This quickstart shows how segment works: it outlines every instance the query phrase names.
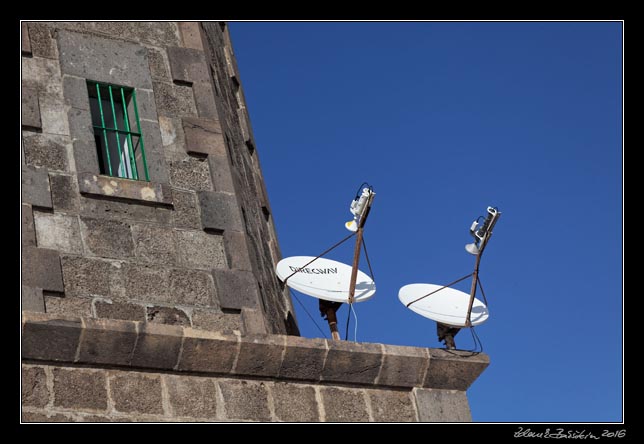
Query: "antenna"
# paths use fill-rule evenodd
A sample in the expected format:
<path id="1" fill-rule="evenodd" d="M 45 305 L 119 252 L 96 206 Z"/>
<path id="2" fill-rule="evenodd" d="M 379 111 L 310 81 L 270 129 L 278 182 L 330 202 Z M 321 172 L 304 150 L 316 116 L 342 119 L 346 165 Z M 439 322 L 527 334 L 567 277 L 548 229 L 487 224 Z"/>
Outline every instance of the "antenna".
<path id="1" fill-rule="evenodd" d="M 344 225 L 352 233 L 316 257 L 308 256 L 295 256 L 282 259 L 276 266 L 276 273 L 279 279 L 291 288 L 305 294 L 319 299 L 319 307 L 321 314 L 328 321 L 333 340 L 339 340 L 340 336 L 337 327 L 337 319 L 336 312 L 343 303 L 348 303 L 352 306 L 353 302 L 361 302 L 369 299 L 374 296 L 376 289 L 373 278 L 358 269 L 364 229 L 375 194 L 372 187 L 363 182 L 361 193 L 356 195 L 350 206 L 353 219 Z M 352 266 L 322 257 L 355 235 L 356 237 Z"/>

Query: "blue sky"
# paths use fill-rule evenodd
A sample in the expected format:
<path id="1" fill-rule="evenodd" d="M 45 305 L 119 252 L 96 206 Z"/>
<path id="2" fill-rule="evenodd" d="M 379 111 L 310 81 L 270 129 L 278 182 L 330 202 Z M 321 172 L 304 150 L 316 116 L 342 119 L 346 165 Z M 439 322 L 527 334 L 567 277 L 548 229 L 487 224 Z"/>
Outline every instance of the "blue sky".
<path id="1" fill-rule="evenodd" d="M 492 363 L 467 392 L 474 422 L 609 422 L 622 420 L 623 272 L 622 22 L 231 22 L 230 29 L 283 256 L 316 255 L 348 234 L 343 225 L 351 217 L 348 208 L 358 186 L 367 180 L 377 193 L 364 233 L 377 287 L 375 298 L 354 306 L 358 317 L 357 341 L 442 348 L 435 335 L 435 323 L 405 308 L 397 298 L 400 287 L 412 283 L 445 284 L 473 271 L 474 258 L 465 251 L 470 223 L 492 205 L 503 212 L 481 262 L 481 279 L 489 303 L 490 319 L 476 330 Z M 321 332 L 294 300 L 302 336 L 321 337 Z M 315 298 L 295 293 L 326 334 L 329 328 L 319 315 Z M 326 257 L 350 264 L 353 239 Z M 468 329 L 455 336 L 458 348 L 468 349 L 474 346 Z M 343 339 L 348 310 L 346 304 L 337 312 Z M 469 293 L 470 281 L 455 287 Z M 363 255 L 360 270 L 368 271 Z M 350 340 L 355 323 L 351 317 Z"/>

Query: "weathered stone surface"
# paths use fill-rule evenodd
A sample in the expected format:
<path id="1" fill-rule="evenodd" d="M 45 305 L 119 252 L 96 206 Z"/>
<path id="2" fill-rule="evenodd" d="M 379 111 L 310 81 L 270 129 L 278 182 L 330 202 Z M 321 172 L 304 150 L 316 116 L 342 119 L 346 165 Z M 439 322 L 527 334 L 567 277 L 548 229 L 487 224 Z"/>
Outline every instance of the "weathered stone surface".
<path id="1" fill-rule="evenodd" d="M 116 22 L 106 21 L 83 21 L 79 22 L 55 22 L 52 24 L 59 28 L 93 34 L 100 34 L 112 39 L 116 38 L 149 44 L 155 46 L 162 47 L 172 45 L 179 45 L 180 39 L 176 22 L 162 22 L 154 21 L 150 22 L 132 21 L 120 21 Z"/>
<path id="2" fill-rule="evenodd" d="M 192 90 L 189 86 L 175 85 L 163 82 L 154 82 L 153 86 L 157 109 L 159 116 L 177 117 L 190 116 L 196 116 L 197 113 Z"/>
<path id="3" fill-rule="evenodd" d="M 79 222 L 77 217 L 54 213 L 46 213 L 34 211 L 34 221 L 38 246 L 55 250 L 67 253 L 78 254 L 82 254 L 83 248 L 80 236 Z"/>
<path id="4" fill-rule="evenodd" d="M 277 376 L 280 369 L 283 354 L 285 346 L 285 336 L 277 335 L 248 335 L 240 338 L 240 349 L 235 367 L 233 371 L 235 374 L 272 377 Z"/>
<path id="5" fill-rule="evenodd" d="M 209 164 L 213 185 L 215 191 L 230 193 L 235 193 L 235 188 L 228 156 L 212 154 L 208 156 L 207 160 Z"/>
<path id="6" fill-rule="evenodd" d="M 45 407 L 49 401 L 49 393 L 46 382 L 46 377 L 44 369 L 41 367 L 37 367 L 27 366 L 23 364 L 22 367 L 22 389 L 21 393 L 22 399 L 22 406 Z"/>
<path id="7" fill-rule="evenodd" d="M 114 258 L 126 258 L 134 256 L 134 245 L 130 225 L 124 222 L 110 220 L 81 217 L 80 224 L 84 243 L 87 250 L 90 254 L 103 257 Z"/>
<path id="8" fill-rule="evenodd" d="M 375 422 L 416 422 L 417 420 L 412 398 L 411 392 L 407 391 L 381 390 L 364 390 L 369 398 L 372 415 Z"/>
<path id="9" fill-rule="evenodd" d="M 120 320 L 142 321 L 146 321 L 146 308 L 140 305 L 122 302 L 110 302 L 98 300 L 94 303 L 97 318 L 104 318 Z"/>
<path id="10" fill-rule="evenodd" d="M 32 53 L 29 34 L 27 22 L 21 22 L 21 51 L 23 55 L 31 55 Z"/>
<path id="11" fill-rule="evenodd" d="M 219 192 L 200 191 L 198 194 L 199 201 L 201 208 L 202 226 L 207 229 L 222 230 L 230 230 L 244 232 L 241 216 L 241 212 L 235 196 L 227 193 Z"/>
<path id="12" fill-rule="evenodd" d="M 190 327 L 191 323 L 189 318 L 184 311 L 177 308 L 169 307 L 154 306 L 150 307 L 147 307 L 147 321 L 153 323 Z"/>
<path id="13" fill-rule="evenodd" d="M 384 357 L 381 370 L 377 380 L 377 385 L 403 386 L 402 387 L 422 386 L 429 361 L 429 356 L 426 349 L 391 345 L 384 345 Z"/>
<path id="14" fill-rule="evenodd" d="M 177 363 L 183 335 L 183 331 L 180 327 L 160 324 L 149 323 L 145 323 L 140 326 L 139 337 L 136 344 L 132 358 L 132 365 L 136 367 L 169 369 L 174 368 Z"/>
<path id="15" fill-rule="evenodd" d="M 123 264 L 122 271 L 122 279 L 124 286 L 124 293 L 127 298 L 146 301 L 161 302 L 167 303 L 173 301 L 171 295 L 168 269 L 155 265 L 129 264 Z"/>
<path id="16" fill-rule="evenodd" d="M 36 128 L 42 128 L 40 109 L 39 104 L 38 93 L 36 89 L 22 86 L 22 104 L 21 125 Z"/>
<path id="17" fill-rule="evenodd" d="M 202 269 L 223 268 L 227 267 L 223 243 L 223 238 L 221 235 L 206 233 L 202 231 L 186 230 L 175 230 L 178 260 L 179 264 L 189 268 L 198 268 Z"/>
<path id="18" fill-rule="evenodd" d="M 163 225 L 168 225 L 171 223 L 173 211 L 169 208 L 150 206 L 152 205 L 134 205 L 130 202 L 125 202 L 103 199 L 98 199 L 81 195 L 80 200 L 80 213 L 86 216 L 115 220 L 122 220 L 141 221 L 147 223 L 155 223 Z"/>
<path id="19" fill-rule="evenodd" d="M 204 82 L 197 82 L 193 84 L 193 89 L 197 111 L 199 117 L 210 119 L 217 119 L 218 115 L 214 98 L 213 90 L 210 81 Z"/>
<path id="20" fill-rule="evenodd" d="M 199 212 L 199 208 L 196 193 L 177 189 L 173 189 L 174 213 L 174 226 L 178 228 L 201 229 L 201 218 Z"/>
<path id="21" fill-rule="evenodd" d="M 465 391 L 478 377 L 489 364 L 489 357 L 483 353 L 473 356 L 468 352 L 460 352 L 452 350 L 448 351 L 443 349 L 429 349 L 430 357 L 429 365 L 423 386 L 428 388 L 447 389 L 452 389 Z"/>
<path id="22" fill-rule="evenodd" d="M 88 173 L 80 173 L 78 179 L 80 192 L 89 195 L 96 195 L 129 200 L 166 204 L 172 204 L 172 194 L 170 188 L 160 183 L 139 181 L 99 175 Z"/>
<path id="23" fill-rule="evenodd" d="M 212 379 L 201 377 L 167 375 L 163 377 L 168 391 L 169 402 L 174 416 L 196 418 L 213 419 L 217 419 L 217 401 L 218 397 L 215 384 Z"/>
<path id="24" fill-rule="evenodd" d="M 218 311 L 203 309 L 194 309 L 192 317 L 192 324 L 193 328 L 215 331 L 225 332 L 231 334 L 235 331 L 240 332 L 242 328 L 241 315 L 232 313 L 223 313 Z"/>
<path id="25" fill-rule="evenodd" d="M 35 288 L 23 285 L 21 289 L 21 309 L 24 311 L 29 311 L 45 313 L 45 305 L 44 301 L 43 292 L 41 288 Z"/>
<path id="26" fill-rule="evenodd" d="M 330 387 L 321 387 L 320 392 L 325 413 L 325 422 L 369 422 L 369 416 L 363 391 L 354 389 Z"/>
<path id="27" fill-rule="evenodd" d="M 49 179 L 46 169 L 38 168 L 22 165 L 22 196 L 22 202 L 44 208 L 52 208 L 52 203 Z"/>
<path id="28" fill-rule="evenodd" d="M 28 246 L 23 246 L 22 251 L 22 284 L 50 291 L 55 291 L 60 292 L 64 291 L 60 260 L 58 251 L 53 250 Z"/>
<path id="29" fill-rule="evenodd" d="M 189 305 L 205 306 L 218 308 L 215 290 L 212 277 L 209 273 L 200 271 L 180 269 L 174 269 L 170 271 L 169 279 L 170 285 L 170 294 L 175 298 L 176 302 Z"/>
<path id="30" fill-rule="evenodd" d="M 179 81 L 188 83 L 209 81 L 209 75 L 203 51 L 188 48 L 176 47 L 168 47 L 167 52 L 172 77 L 174 81 Z"/>
<path id="31" fill-rule="evenodd" d="M 110 276 L 118 270 L 118 265 L 104 260 L 82 257 L 65 256 L 61 257 L 62 271 L 65 283 L 65 293 L 83 295 L 110 295 Z"/>
<path id="32" fill-rule="evenodd" d="M 79 205 L 78 188 L 74 177 L 69 175 L 53 174 L 48 175 L 51 189 L 51 196 L 53 208 L 57 212 L 78 213 Z"/>
<path id="33" fill-rule="evenodd" d="M 197 159 L 192 157 L 188 157 L 180 161 L 172 161 L 168 162 L 170 173 L 170 182 L 175 187 L 193 191 L 213 190 L 208 161 L 204 159 Z"/>
<path id="34" fill-rule="evenodd" d="M 225 142 L 219 122 L 216 120 L 201 118 L 187 117 L 182 119 L 182 124 L 186 142 L 185 146 L 188 153 L 196 153 L 217 155 L 222 157 L 226 156 L 226 149 Z"/>
<path id="35" fill-rule="evenodd" d="M 60 51 L 60 61 L 62 73 L 106 83 L 151 89 L 152 83 L 147 58 L 147 52 L 145 48 L 139 45 L 111 39 L 107 39 L 89 35 L 59 30 L 58 35 L 58 40 Z M 91 57 L 92 63 L 86 63 L 86 57 Z"/>
<path id="36" fill-rule="evenodd" d="M 200 371 L 212 373 L 229 373 L 231 369 L 238 352 L 239 345 L 237 336 L 229 335 L 225 335 L 221 333 L 185 328 L 184 331 L 184 340 L 183 347 L 179 362 L 178 369 L 184 371 Z"/>
<path id="37" fill-rule="evenodd" d="M 169 183 L 169 177 L 166 166 L 159 124 L 156 120 L 156 112 L 154 115 L 154 121 L 146 120 L 141 120 L 141 130 L 145 139 L 145 147 L 146 163 L 150 180 L 164 184 Z M 166 203 L 172 203 L 170 201 Z"/>
<path id="38" fill-rule="evenodd" d="M 240 270 L 235 270 L 215 269 L 213 273 L 217 290 L 217 295 L 221 307 L 227 309 L 240 309 L 244 307 L 254 308 L 259 306 L 259 293 L 256 279 L 253 273 Z"/>
<path id="39" fill-rule="evenodd" d="M 169 73 L 163 52 L 152 48 L 148 48 L 148 61 L 151 74 L 153 80 L 170 81 Z"/>
<path id="40" fill-rule="evenodd" d="M 59 407 L 85 410 L 89 409 L 94 410 L 107 410 L 107 402 L 106 376 L 104 371 L 99 371 L 75 368 L 52 368 L 54 380 L 54 406 Z"/>
<path id="41" fill-rule="evenodd" d="M 419 416 L 419 421 L 424 422 L 471 422 L 472 420 L 468 402 L 465 391 L 455 390 L 428 389 L 414 388 L 412 393 L 415 398 Z"/>
<path id="42" fill-rule="evenodd" d="M 54 59 L 58 58 L 58 54 L 55 41 L 52 37 L 52 28 L 43 23 L 35 22 L 31 22 L 28 24 L 29 28 L 29 35 L 31 42 L 31 51 L 34 57 L 40 57 Z"/>
<path id="43" fill-rule="evenodd" d="M 154 375 L 131 372 L 115 372 L 109 379 L 111 397 L 114 403 L 115 410 L 121 412 L 130 412 L 154 414 L 163 414 L 160 376 Z"/>
<path id="44" fill-rule="evenodd" d="M 135 252 L 138 259 L 144 262 L 165 264 L 172 265 L 176 263 L 175 253 L 176 249 L 174 238 L 174 232 L 170 229 L 162 227 L 150 225 L 136 225 L 131 228 L 135 246 Z"/>
<path id="45" fill-rule="evenodd" d="M 359 343 L 344 341 L 332 341 L 328 342 L 329 350 L 322 373 L 322 380 L 327 381 L 337 381 L 370 384 L 374 383 L 379 372 L 382 358 L 381 344 Z"/>
<path id="46" fill-rule="evenodd" d="M 80 317 L 93 317 L 92 306 L 92 300 L 88 298 L 76 296 L 71 296 L 67 295 L 63 297 L 59 296 L 45 295 L 44 300 L 46 313 L 53 315 L 58 315 Z"/>
<path id="47" fill-rule="evenodd" d="M 242 333 L 244 335 L 265 335 L 269 333 L 264 314 L 260 308 L 254 308 L 242 307 L 241 312 L 242 324 L 243 328 Z"/>
<path id="48" fill-rule="evenodd" d="M 131 323 L 108 319 L 85 319 L 85 327 L 81 341 L 77 362 L 96 364 L 129 365 L 131 361 L 131 356 L 136 342 L 137 334 L 135 325 Z"/>
<path id="49" fill-rule="evenodd" d="M 67 170 L 67 150 L 68 138 L 58 135 L 27 132 L 23 132 L 23 147 L 26 164 L 39 167 L 44 167 L 53 170 L 63 171 Z"/>
<path id="50" fill-rule="evenodd" d="M 62 76 L 63 86 L 64 105 L 69 105 L 70 107 L 88 111 L 90 111 L 88 87 L 87 80 L 83 78 L 67 75 Z"/>
<path id="51" fill-rule="evenodd" d="M 197 49 L 203 51 L 203 47 L 200 30 L 199 22 L 178 22 L 179 30 L 182 38 L 183 46 L 187 48 Z"/>
<path id="52" fill-rule="evenodd" d="M 282 364 L 279 373 L 279 378 L 285 378 L 315 381 L 319 380 L 324 364 L 328 350 L 326 340 L 322 339 L 311 339 L 294 336 L 286 336 L 286 350 Z"/>
<path id="53" fill-rule="evenodd" d="M 73 362 L 78 345 L 82 326 L 79 318 L 63 317 L 52 319 L 46 314 L 23 312 L 22 349 L 22 359 Z"/>
<path id="54" fill-rule="evenodd" d="M 27 422 L 31 423 L 36 422 L 46 422 L 44 423 L 53 422 L 73 422 L 71 415 L 58 414 L 60 413 L 47 415 L 43 413 L 27 412 L 23 410 L 21 417 L 22 422 Z"/>
<path id="55" fill-rule="evenodd" d="M 314 387 L 303 385 L 277 382 L 273 385 L 270 388 L 273 399 L 276 419 L 279 421 L 292 422 L 315 422 L 320 421 L 319 410 Z"/>
<path id="56" fill-rule="evenodd" d="M 221 390 L 223 396 L 227 420 L 242 420 L 269 421 L 271 418 L 268 406 L 268 392 L 265 382 L 253 382 L 233 380 L 219 380 L 218 384 Z"/>
<path id="57" fill-rule="evenodd" d="M 137 89 L 136 91 L 137 107 L 142 131 L 145 141 L 145 151 L 147 156 L 149 146 L 156 150 L 157 139 L 156 135 L 152 135 L 150 131 L 157 124 L 158 118 L 156 108 L 156 104 L 153 90 Z M 145 126 L 149 124 L 154 124 L 150 128 Z M 152 180 L 163 181 L 157 178 Z"/>
<path id="58" fill-rule="evenodd" d="M 224 233 L 224 245 L 228 263 L 231 269 L 249 271 L 253 270 L 250 258 L 245 234 L 243 232 L 226 230 Z"/>
<path id="59" fill-rule="evenodd" d="M 21 204 L 21 227 L 22 245 L 35 246 L 36 244 L 35 230 L 33 217 L 33 213 L 31 205 L 27 204 Z"/>

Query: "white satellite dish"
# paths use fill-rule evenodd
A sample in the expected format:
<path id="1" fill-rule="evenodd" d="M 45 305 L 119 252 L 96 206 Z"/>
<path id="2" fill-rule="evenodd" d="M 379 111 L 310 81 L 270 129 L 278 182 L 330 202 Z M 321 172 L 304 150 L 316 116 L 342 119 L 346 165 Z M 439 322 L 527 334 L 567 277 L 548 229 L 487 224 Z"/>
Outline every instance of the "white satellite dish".
<path id="1" fill-rule="evenodd" d="M 349 303 L 349 292 L 352 270 L 351 266 L 333 260 L 308 256 L 292 256 L 281 260 L 276 266 L 276 273 L 280 280 L 286 280 L 286 285 L 304 294 L 328 301 Z M 366 301 L 375 295 L 376 288 L 374 281 L 366 274 L 358 269 L 355 289 L 354 302 Z"/>
<path id="2" fill-rule="evenodd" d="M 403 286 L 399 291 L 399 300 L 405 305 L 431 293 L 436 292 L 411 304 L 408 308 L 426 318 L 451 326 L 466 327 L 467 314 L 470 298 L 470 294 L 451 288 L 438 285 L 417 283 Z M 486 305 L 478 299 L 474 299 L 471 315 L 471 323 L 475 326 L 484 323 L 488 318 L 489 314 Z"/>

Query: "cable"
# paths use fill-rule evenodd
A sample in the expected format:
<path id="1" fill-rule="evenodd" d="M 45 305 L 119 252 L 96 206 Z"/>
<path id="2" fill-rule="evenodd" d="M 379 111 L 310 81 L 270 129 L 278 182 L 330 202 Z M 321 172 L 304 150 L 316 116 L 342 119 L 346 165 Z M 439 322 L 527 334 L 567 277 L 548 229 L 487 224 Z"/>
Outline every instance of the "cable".
<path id="1" fill-rule="evenodd" d="M 351 310 L 349 310 L 346 324 L 345 333 L 345 340 L 348 340 L 348 336 L 349 326 L 350 322 Z M 349 304 L 352 309 L 353 304 L 351 302 L 350 304 Z"/>
<path id="2" fill-rule="evenodd" d="M 367 262 L 370 273 L 370 275 L 373 281 L 375 282 L 375 278 L 374 275 L 370 261 L 368 254 L 365 240 L 364 235 L 362 241 L 366 260 Z"/>
<path id="3" fill-rule="evenodd" d="M 471 273 L 442 287 L 412 301 L 407 304 L 406 305 L 407 308 L 412 304 L 418 301 L 435 293 L 453 285 L 473 275 L 475 273 Z"/>
<path id="4" fill-rule="evenodd" d="M 358 320 L 357 315 L 353 307 L 353 304 L 351 304 L 350 308 L 354 315 L 355 320 L 354 335 L 354 341 L 357 342 L 357 338 Z"/>
<path id="5" fill-rule="evenodd" d="M 291 294 L 303 308 L 305 312 L 313 322 L 318 329 L 324 337 L 324 338 L 328 338 L 327 336 L 312 316 L 308 311 L 303 303 L 297 297 L 293 291 L 289 286 L 289 290 Z"/>

